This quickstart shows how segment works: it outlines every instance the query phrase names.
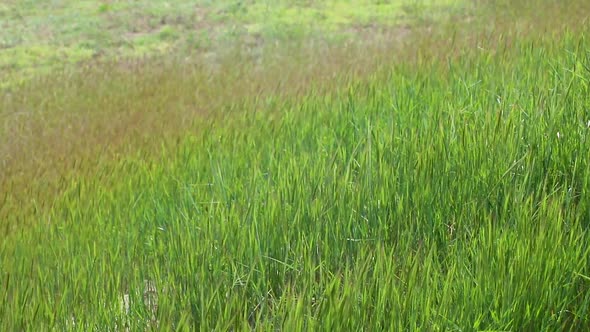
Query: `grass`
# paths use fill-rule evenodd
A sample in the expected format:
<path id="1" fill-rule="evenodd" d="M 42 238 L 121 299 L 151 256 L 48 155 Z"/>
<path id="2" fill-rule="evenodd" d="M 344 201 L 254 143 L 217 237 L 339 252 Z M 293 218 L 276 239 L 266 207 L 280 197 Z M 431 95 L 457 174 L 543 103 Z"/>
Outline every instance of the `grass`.
<path id="1" fill-rule="evenodd" d="M 514 5 L 461 27 L 440 25 L 440 30 L 416 27 L 409 43 L 338 48 L 286 49 L 258 65 L 242 53 L 229 54 L 216 70 L 199 63 L 157 58 L 138 63 L 104 63 L 39 78 L 2 96 L 5 110 L 33 109 L 3 129 L 21 138 L 1 146 L 15 159 L 5 161 L 0 211 L 5 236 L 0 245 L 0 325 L 3 330 L 251 330 L 586 330 L 590 325 L 590 281 L 588 228 L 590 224 L 588 145 L 590 134 L 590 58 L 586 4 L 570 3 L 558 17 L 540 21 L 534 15 L 562 5 L 540 2 L 530 11 L 520 7 L 518 19 L 508 16 Z M 21 208 L 28 196 L 36 198 L 29 208 Z M 556 24 L 566 17 L 576 25 Z"/>
<path id="2" fill-rule="evenodd" d="M 359 27 L 370 25 L 392 26 L 413 21 L 418 17 L 444 18 L 464 4 L 460 0 L 432 0 L 421 2 L 406 0 L 389 3 L 364 0 L 307 2 L 290 0 L 276 1 L 238 1 L 234 0 L 214 1 L 203 0 L 190 2 L 180 0 L 166 1 L 83 1 L 61 0 L 52 2 L 34 1 L 10 1 L 0 4 L 0 72 L 6 78 L 0 84 L 0 88 L 6 88 L 23 82 L 40 73 L 48 73 L 57 68 L 100 58 L 140 58 L 157 54 L 168 54 L 173 52 L 184 57 L 189 57 L 196 53 L 206 52 L 216 55 L 235 43 L 245 41 L 258 50 L 269 42 L 303 40 L 314 34 L 329 39 L 338 39 L 354 36 Z"/>

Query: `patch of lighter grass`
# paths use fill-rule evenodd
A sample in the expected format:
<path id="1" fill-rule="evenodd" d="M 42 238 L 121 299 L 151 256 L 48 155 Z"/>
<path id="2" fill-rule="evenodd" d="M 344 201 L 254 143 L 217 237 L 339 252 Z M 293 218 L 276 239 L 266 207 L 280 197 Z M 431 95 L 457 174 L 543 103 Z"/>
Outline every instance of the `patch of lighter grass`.
<path id="1" fill-rule="evenodd" d="M 35 67 L 53 66 L 65 63 L 75 63 L 84 60 L 90 59 L 95 54 L 94 50 L 76 46 L 68 47 L 57 47 L 50 45 L 38 45 L 34 46 L 21 46 L 0 50 L 0 70 L 8 70 L 23 69 Z"/>
<path id="2" fill-rule="evenodd" d="M 214 47 L 219 49 L 251 37 L 261 39 L 270 44 L 277 40 L 302 40 L 318 33 L 324 38 L 338 40 L 351 26 L 366 25 L 375 26 L 405 24 L 423 16 L 439 15 L 464 2 L 446 0 L 418 2 L 407 0 L 388 2 L 379 2 L 363 0 L 302 3 L 295 1 L 258 1 L 250 3 L 228 0 L 212 3 L 206 2 L 194 3 L 178 0 L 160 2 L 146 1 L 132 2 L 63 1 L 50 3 L 28 2 L 16 2 L 3 4 L 11 15 L 6 14 L 0 32 L 0 70 L 23 71 L 22 81 L 38 68 L 71 65 L 94 56 L 105 58 L 138 58 L 165 53 L 188 53 Z M 197 42 L 190 36 L 196 32 L 207 35 L 207 42 Z"/>

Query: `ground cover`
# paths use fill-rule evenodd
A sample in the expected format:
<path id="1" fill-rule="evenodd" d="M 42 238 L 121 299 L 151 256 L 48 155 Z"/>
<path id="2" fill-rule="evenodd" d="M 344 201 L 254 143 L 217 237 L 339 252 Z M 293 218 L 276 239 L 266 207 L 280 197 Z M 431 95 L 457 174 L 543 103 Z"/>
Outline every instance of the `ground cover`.
<path id="1" fill-rule="evenodd" d="M 411 43 L 395 42 L 381 48 L 358 43 L 357 48 L 321 48 L 319 54 L 334 56 L 320 61 L 312 49 L 283 55 L 294 67 L 286 73 L 280 58 L 257 66 L 255 57 L 237 66 L 230 56 L 216 69 L 223 79 L 199 62 L 154 59 L 139 63 L 102 63 L 41 78 L 2 97 L 7 110 L 42 107 L 36 127 L 14 120 L 7 129 L 22 136 L 10 146 L 17 152 L 32 148 L 45 127 L 56 127 L 67 135 L 41 137 L 49 143 L 32 156 L 72 171 L 72 175 L 56 170 L 60 190 L 35 194 L 52 175 L 40 162 L 38 173 L 15 166 L 3 183 L 2 225 L 5 236 L 0 244 L 0 323 L 5 330 L 33 330 L 45 327 L 61 330 L 277 329 L 292 330 L 583 330 L 590 325 L 589 210 L 588 137 L 590 133 L 590 55 L 587 37 L 587 4 L 575 2 L 563 5 L 538 1 L 534 10 L 494 2 L 495 15 L 485 8 L 489 19 L 461 17 L 464 27 L 443 24 L 413 29 Z M 29 210 L 19 207 L 28 194 L 37 198 Z M 556 15 L 539 21 L 539 8 Z M 88 139 L 78 147 L 69 143 L 77 136 Z M 25 165 L 27 158 L 16 159 L 7 165 Z M 106 145 L 99 145 L 101 132 Z"/>
<path id="2" fill-rule="evenodd" d="M 92 1 L 61 0 L 57 1 L 7 1 L 0 5 L 0 72 L 4 77 L 0 87 L 14 85 L 34 75 L 73 63 L 95 59 L 116 57 L 133 58 L 174 53 L 186 57 L 196 53 L 208 53 L 215 58 L 237 42 L 244 42 L 251 48 L 259 49 L 267 42 L 291 42 L 313 35 L 334 39 L 350 37 L 357 30 L 369 26 L 396 26 L 413 21 L 417 18 L 430 19 L 446 16 L 464 6 L 464 2 L 456 0 L 404 1 L 387 2 L 363 0 L 347 1 L 238 1 L 234 0 L 214 1 Z"/>
<path id="3" fill-rule="evenodd" d="M 311 26 L 293 23 L 287 28 L 277 19 L 264 25 L 286 33 L 290 29 L 313 31 L 317 33 L 301 33 L 284 38 L 276 34 L 248 33 L 234 34 L 216 33 L 218 44 L 192 52 L 187 47 L 187 39 L 176 40 L 174 48 L 157 52 L 151 49 L 146 56 L 120 51 L 117 40 L 136 27 L 138 18 L 152 14 L 159 18 L 192 13 L 185 3 L 171 7 L 170 3 L 109 3 L 108 11 L 116 11 L 121 23 L 108 25 L 95 2 L 66 2 L 49 5 L 38 2 L 13 2 L 4 13 L 13 15 L 4 21 L 4 25 L 25 30 L 6 30 L 5 37 L 23 35 L 21 43 L 7 48 L 4 54 L 7 61 L 23 61 L 9 55 L 19 47 L 46 47 L 53 50 L 82 41 L 96 43 L 101 55 L 75 64 L 63 57 L 55 59 L 57 64 L 40 64 L 50 58 L 42 54 L 12 70 L 2 71 L 4 86 L 1 113 L 3 124 L 0 128 L 0 182 L 4 197 L 0 217 L 6 221 L 3 225 L 10 228 L 35 220 L 27 213 L 13 215 L 14 208 L 32 212 L 52 206 L 50 197 L 58 196 L 68 178 L 86 173 L 92 174 L 102 159 L 110 160 L 148 145 L 159 147 L 161 141 L 176 139 L 206 112 L 207 118 L 234 102 L 241 102 L 246 96 L 259 97 L 271 94 L 301 94 L 313 85 L 325 88 L 340 83 L 335 75 L 343 70 L 355 76 L 365 75 L 390 58 L 389 52 L 396 50 L 399 58 L 411 52 L 399 52 L 410 30 L 406 25 L 379 23 L 364 28 L 360 21 L 350 20 L 342 23 L 341 30 L 330 30 L 321 20 Z M 248 4 L 255 9 L 230 10 L 232 1 L 198 4 L 219 17 L 215 26 L 225 31 L 232 26 L 246 27 L 260 8 L 260 3 Z M 293 8 L 319 7 L 335 16 L 340 12 L 333 10 L 337 3 L 311 4 L 274 2 L 263 8 L 274 15 L 288 4 Z M 102 42 L 91 34 L 88 27 L 71 30 L 79 24 L 95 21 L 98 30 L 108 34 Z M 37 33 L 32 22 L 60 29 L 50 38 Z M 412 6 L 418 8 L 411 17 L 441 17 L 444 12 L 428 16 L 426 6 Z M 208 18 L 187 16 L 184 21 L 210 26 Z M 384 5 L 372 5 L 358 11 L 375 15 Z M 355 3 L 337 5 L 340 9 L 359 4 Z M 159 140 L 153 140 L 154 131 L 159 133 Z M 25 24 L 13 18 L 24 17 Z M 181 35 L 191 35 L 187 29 Z M 348 39 L 336 38 L 348 34 Z M 441 5 L 448 2 L 427 3 Z M 392 14 L 392 22 L 399 22 Z"/>

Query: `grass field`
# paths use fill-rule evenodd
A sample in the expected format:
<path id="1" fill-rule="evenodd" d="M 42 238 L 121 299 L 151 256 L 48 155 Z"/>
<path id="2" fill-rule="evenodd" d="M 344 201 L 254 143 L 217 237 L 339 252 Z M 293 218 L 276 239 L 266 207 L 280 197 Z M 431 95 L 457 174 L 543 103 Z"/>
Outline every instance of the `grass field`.
<path id="1" fill-rule="evenodd" d="M 464 2 L 364 2 L 359 0 L 323 2 L 200 2 L 218 25 L 213 47 L 186 55 L 187 31 L 175 26 L 179 38 L 168 48 L 147 42 L 145 58 L 135 51 L 125 54 L 116 42 L 123 32 L 105 29 L 105 44 L 95 45 L 101 54 L 93 60 L 62 58 L 53 65 L 45 56 L 15 65 L 17 49 L 35 47 L 43 37 L 32 29 L 0 52 L 11 76 L 0 97 L 0 330 L 140 331 L 144 330 L 427 331 L 582 331 L 590 329 L 590 199 L 590 79 L 589 4 L 583 1 Z M 186 15 L 189 1 L 152 2 L 142 10 L 125 2 L 55 2 L 54 8 L 34 1 L 6 2 L 0 9 L 3 26 L 13 26 L 15 11 L 42 25 L 62 26 L 61 20 L 79 10 L 80 25 L 102 21 L 103 15 L 121 13 L 126 21 L 167 10 Z M 44 46 L 54 52 L 84 38 L 69 29 Z M 236 37 L 220 32 L 233 24 L 247 31 Z M 317 27 L 305 28 L 311 14 L 326 17 Z M 294 28 L 305 33 L 285 38 Z M 252 49 L 251 38 L 264 41 Z"/>
<path id="2" fill-rule="evenodd" d="M 333 40 L 354 37 L 371 27 L 378 25 L 382 28 L 394 27 L 420 19 L 435 19 L 445 17 L 465 6 L 462 0 L 431 0 L 421 1 L 405 0 L 389 2 L 368 0 L 328 1 L 265 0 L 249 1 L 234 0 L 212 1 L 159 0 L 121 1 L 106 0 L 98 1 L 61 0 L 56 1 L 9 1 L 0 4 L 0 70 L 6 78 L 0 84 L 0 88 L 20 83 L 41 72 L 47 72 L 68 64 L 89 61 L 99 58 L 139 58 L 164 54 L 188 57 L 204 53 L 216 59 L 238 42 L 255 53 L 260 53 L 269 42 L 291 43 L 319 36 L 323 39 Z"/>

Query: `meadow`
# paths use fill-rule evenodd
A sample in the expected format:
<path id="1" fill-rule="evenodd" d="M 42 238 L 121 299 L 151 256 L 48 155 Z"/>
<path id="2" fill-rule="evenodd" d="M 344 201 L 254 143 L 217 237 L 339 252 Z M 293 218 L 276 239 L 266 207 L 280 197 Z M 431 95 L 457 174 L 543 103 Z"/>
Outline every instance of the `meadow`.
<path id="1" fill-rule="evenodd" d="M 547 1 L 414 2 L 397 6 L 394 1 L 355 1 L 316 2 L 298 1 L 202 2 L 211 18 L 225 15 L 216 31 L 226 31 L 228 21 L 247 30 L 242 36 L 216 32 L 206 50 L 188 52 L 186 32 L 179 26 L 174 46 L 160 47 L 161 36 L 148 42 L 148 52 L 123 54 L 119 45 L 98 45 L 99 57 L 53 60 L 44 57 L 16 64 L 15 48 L 38 47 L 38 33 L 0 53 L 0 63 L 7 63 L 0 101 L 0 330 L 141 331 L 145 330 L 426 331 L 581 331 L 590 329 L 590 200 L 590 78 L 589 5 L 584 1 Z M 84 21 L 115 12 L 136 13 L 138 9 L 113 1 L 78 17 Z M 29 7 L 12 3 L 27 14 L 53 10 L 28 1 Z M 184 1 L 154 3 L 180 12 Z M 326 18 L 310 28 L 310 15 Z M 70 30 L 58 36 L 82 40 Z M 0 18 L 14 12 L 0 7 Z M 73 10 L 65 0 L 62 13 Z M 275 20 L 265 20 L 261 7 Z M 108 41 L 124 34 L 115 31 Z"/>

